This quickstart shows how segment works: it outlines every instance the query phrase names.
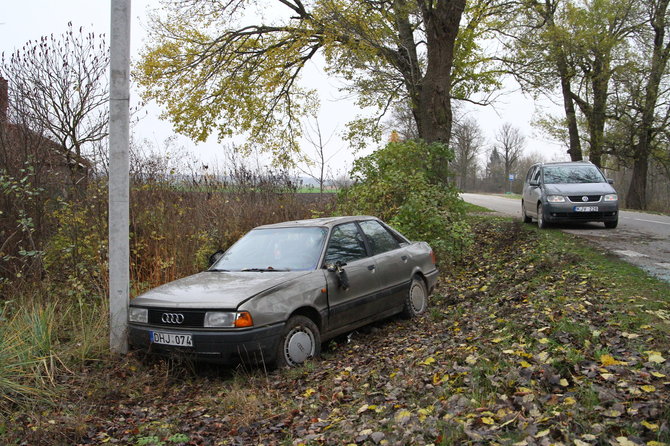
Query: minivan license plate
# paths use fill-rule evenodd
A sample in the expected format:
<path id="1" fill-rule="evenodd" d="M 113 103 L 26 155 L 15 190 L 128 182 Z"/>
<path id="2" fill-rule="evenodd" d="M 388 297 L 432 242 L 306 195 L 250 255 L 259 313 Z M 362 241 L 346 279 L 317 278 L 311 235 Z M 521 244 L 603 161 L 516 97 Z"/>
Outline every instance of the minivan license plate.
<path id="1" fill-rule="evenodd" d="M 598 212 L 599 209 L 598 206 L 575 206 L 574 209 L 575 212 Z"/>
<path id="2" fill-rule="evenodd" d="M 180 334 L 161 332 L 155 332 L 151 331 L 150 334 L 152 343 L 168 345 L 177 346 L 193 347 L 192 336 L 189 334 Z"/>

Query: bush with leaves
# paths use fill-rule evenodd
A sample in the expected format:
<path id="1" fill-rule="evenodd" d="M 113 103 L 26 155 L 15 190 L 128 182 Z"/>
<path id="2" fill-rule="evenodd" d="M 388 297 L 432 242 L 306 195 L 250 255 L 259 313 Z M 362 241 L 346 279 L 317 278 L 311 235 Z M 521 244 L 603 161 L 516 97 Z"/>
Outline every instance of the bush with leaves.
<path id="1" fill-rule="evenodd" d="M 428 144 L 421 141 L 406 141 L 391 143 L 369 155 L 355 161 L 351 174 L 355 184 L 339 193 L 339 212 L 346 214 L 367 214 L 376 216 L 389 223 L 410 238 L 428 241 L 442 260 L 457 257 L 470 241 L 470 230 L 464 219 L 464 205 L 455 188 L 443 181 L 447 173 L 447 163 L 453 159 L 453 152 L 441 143 Z"/>

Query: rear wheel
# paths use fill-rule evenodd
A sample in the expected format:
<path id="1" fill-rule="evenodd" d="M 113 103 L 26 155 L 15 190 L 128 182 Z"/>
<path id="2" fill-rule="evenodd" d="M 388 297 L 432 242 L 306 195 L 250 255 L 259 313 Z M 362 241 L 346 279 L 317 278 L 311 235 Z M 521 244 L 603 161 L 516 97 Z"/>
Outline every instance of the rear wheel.
<path id="1" fill-rule="evenodd" d="M 408 318 L 414 318 L 421 314 L 426 310 L 428 302 L 428 295 L 424 281 L 419 276 L 413 276 L 405 302 L 403 311 L 403 315 Z"/>
<path id="2" fill-rule="evenodd" d="M 605 228 L 612 229 L 617 227 L 618 223 L 618 219 L 613 221 L 608 221 L 604 222 L 604 224 Z"/>
<path id="3" fill-rule="evenodd" d="M 521 208 L 522 218 L 524 223 L 530 223 L 532 222 L 532 218 L 527 215 L 525 209 L 525 207 L 523 201 L 522 202 Z"/>
<path id="4" fill-rule="evenodd" d="M 544 217 L 543 208 L 542 204 L 538 204 L 537 209 L 537 224 L 539 229 L 545 229 L 548 227 L 548 223 L 546 221 Z"/>
<path id="5" fill-rule="evenodd" d="M 313 321 L 307 317 L 298 315 L 290 318 L 286 324 L 278 345 L 277 356 L 277 367 L 296 367 L 301 365 L 307 360 L 318 356 L 320 352 L 321 342 L 319 329 Z"/>

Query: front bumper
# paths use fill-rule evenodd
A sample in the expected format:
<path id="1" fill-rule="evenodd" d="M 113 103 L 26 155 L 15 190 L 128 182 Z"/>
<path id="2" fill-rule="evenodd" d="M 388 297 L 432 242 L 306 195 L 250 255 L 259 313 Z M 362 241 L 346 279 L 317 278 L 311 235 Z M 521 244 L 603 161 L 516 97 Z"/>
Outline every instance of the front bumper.
<path id="1" fill-rule="evenodd" d="M 548 202 L 543 204 L 544 216 L 545 221 L 553 223 L 568 222 L 583 222 L 592 221 L 603 222 L 616 221 L 618 218 L 618 202 L 597 202 L 577 203 L 568 201 L 564 203 L 550 203 Z M 579 207 L 597 207 L 598 211 L 589 211 L 586 212 L 574 210 Z"/>
<path id="2" fill-rule="evenodd" d="M 130 347 L 150 353 L 165 354 L 178 354 L 208 361 L 231 365 L 240 363 L 257 364 L 272 364 L 275 360 L 278 341 L 284 327 L 284 323 L 269 326 L 249 329 L 241 331 L 225 331 L 186 329 L 179 330 L 136 324 L 130 324 L 128 338 Z M 151 331 L 167 332 L 192 335 L 193 347 L 183 347 L 151 343 Z"/>

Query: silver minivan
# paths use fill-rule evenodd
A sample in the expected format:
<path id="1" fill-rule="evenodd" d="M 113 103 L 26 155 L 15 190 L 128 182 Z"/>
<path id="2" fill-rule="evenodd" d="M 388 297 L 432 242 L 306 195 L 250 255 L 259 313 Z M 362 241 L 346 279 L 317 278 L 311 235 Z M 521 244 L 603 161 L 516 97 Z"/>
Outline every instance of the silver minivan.
<path id="1" fill-rule="evenodd" d="M 587 161 L 543 163 L 533 165 L 529 170 L 525 178 L 522 195 L 522 215 L 524 222 L 529 223 L 535 218 L 539 228 L 545 228 L 550 223 L 595 221 L 604 223 L 606 228 L 615 228 L 618 223 L 618 197 L 616 190 L 612 187 L 613 181 L 606 178 L 598 167 Z"/>

